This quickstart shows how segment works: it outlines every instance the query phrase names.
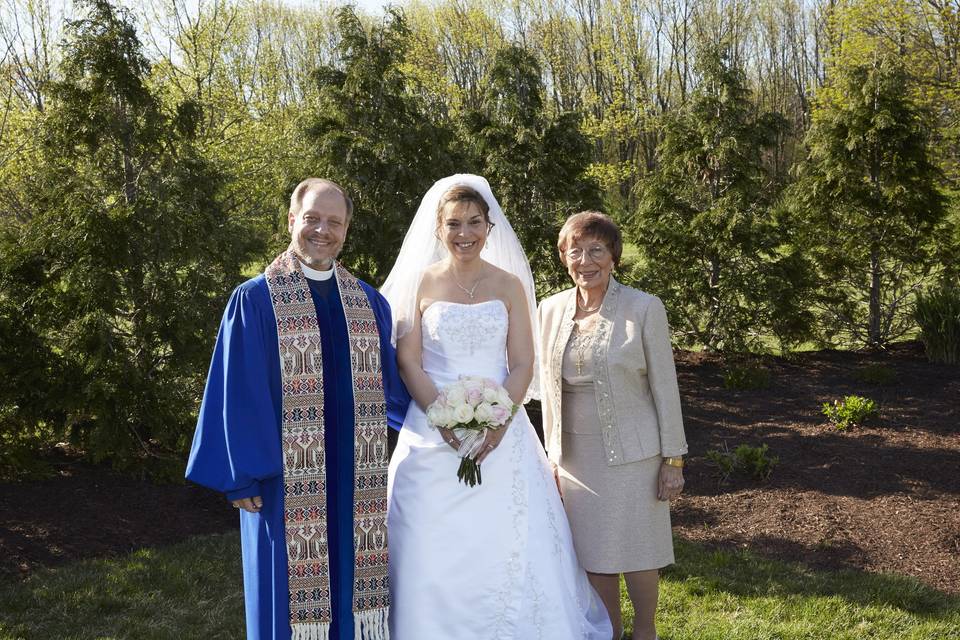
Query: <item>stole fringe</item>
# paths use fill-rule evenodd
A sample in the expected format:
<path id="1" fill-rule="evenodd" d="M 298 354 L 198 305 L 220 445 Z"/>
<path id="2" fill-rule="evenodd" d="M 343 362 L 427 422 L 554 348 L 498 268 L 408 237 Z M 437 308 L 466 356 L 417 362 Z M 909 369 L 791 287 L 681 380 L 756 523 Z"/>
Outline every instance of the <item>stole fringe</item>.
<path id="1" fill-rule="evenodd" d="M 309 623 L 300 623 L 291 625 L 291 640 L 329 640 L 330 630 L 330 623 L 324 623 L 313 622 Z"/>
<path id="2" fill-rule="evenodd" d="M 354 613 L 354 630 L 355 628 L 354 640 L 389 640 L 388 616 L 389 612 L 389 606 L 377 609 L 369 610 Z"/>

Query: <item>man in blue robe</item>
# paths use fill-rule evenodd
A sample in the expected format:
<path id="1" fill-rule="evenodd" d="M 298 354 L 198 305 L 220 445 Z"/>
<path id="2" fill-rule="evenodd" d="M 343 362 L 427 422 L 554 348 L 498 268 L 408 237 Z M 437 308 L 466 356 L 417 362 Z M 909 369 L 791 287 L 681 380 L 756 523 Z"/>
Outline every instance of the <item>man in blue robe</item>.
<path id="1" fill-rule="evenodd" d="M 399 431 L 410 399 L 398 374 L 391 336 L 391 311 L 385 299 L 370 286 L 353 278 L 335 262 L 345 240 L 353 204 L 340 186 L 322 179 L 307 179 L 294 190 L 288 217 L 291 245 L 266 272 L 240 285 L 232 294 L 221 323 L 186 473 L 188 479 L 221 492 L 240 510 L 247 634 L 249 640 L 284 640 L 305 637 L 353 638 L 376 639 L 386 635 L 387 580 L 378 569 L 386 564 L 385 528 L 377 513 L 386 509 L 386 424 Z M 300 297 L 300 315 L 290 315 L 283 305 L 295 305 Z"/>

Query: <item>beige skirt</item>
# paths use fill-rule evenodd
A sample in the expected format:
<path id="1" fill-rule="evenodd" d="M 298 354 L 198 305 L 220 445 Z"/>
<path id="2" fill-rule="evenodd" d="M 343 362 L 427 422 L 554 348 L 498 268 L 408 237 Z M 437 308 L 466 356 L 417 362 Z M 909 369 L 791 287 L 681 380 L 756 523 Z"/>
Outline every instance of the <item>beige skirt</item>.
<path id="1" fill-rule="evenodd" d="M 586 571 L 597 573 L 620 573 L 661 568 L 674 562 L 669 503 L 657 500 L 657 485 L 661 459 L 659 455 L 641 461 L 613 466 L 607 466 L 594 393 L 592 385 L 564 386 L 562 401 L 562 456 L 560 464 L 560 483 L 564 505 L 570 524 L 579 561 Z"/>

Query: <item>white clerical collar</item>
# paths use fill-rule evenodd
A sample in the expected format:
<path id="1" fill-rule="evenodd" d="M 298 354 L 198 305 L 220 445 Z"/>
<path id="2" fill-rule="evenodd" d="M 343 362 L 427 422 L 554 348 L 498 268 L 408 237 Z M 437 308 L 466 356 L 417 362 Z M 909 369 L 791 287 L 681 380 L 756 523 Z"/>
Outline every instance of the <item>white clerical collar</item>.
<path id="1" fill-rule="evenodd" d="M 301 261 L 301 267 L 306 278 L 316 281 L 325 281 L 334 276 L 334 267 L 332 266 L 327 270 L 323 271 L 314 269 L 310 267 Z"/>

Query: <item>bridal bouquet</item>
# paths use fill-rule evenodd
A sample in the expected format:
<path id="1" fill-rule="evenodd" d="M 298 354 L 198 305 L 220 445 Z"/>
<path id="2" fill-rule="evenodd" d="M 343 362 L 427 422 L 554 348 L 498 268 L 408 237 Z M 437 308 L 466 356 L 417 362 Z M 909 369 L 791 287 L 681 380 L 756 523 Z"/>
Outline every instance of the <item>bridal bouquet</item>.
<path id="1" fill-rule="evenodd" d="M 493 379 L 476 376 L 461 376 L 458 381 L 443 388 L 434 402 L 427 408 L 426 415 L 428 422 L 433 428 L 450 428 L 461 444 L 458 450 L 461 460 L 457 474 L 458 479 L 471 487 L 483 482 L 479 466 L 475 460 L 480 452 L 487 430 L 501 428 L 508 423 L 518 408 L 512 401 L 505 389 Z"/>

